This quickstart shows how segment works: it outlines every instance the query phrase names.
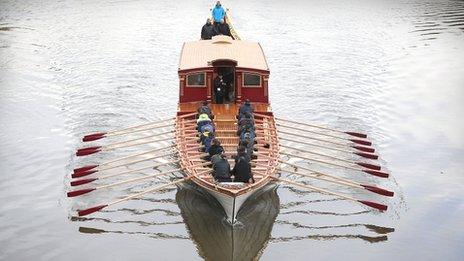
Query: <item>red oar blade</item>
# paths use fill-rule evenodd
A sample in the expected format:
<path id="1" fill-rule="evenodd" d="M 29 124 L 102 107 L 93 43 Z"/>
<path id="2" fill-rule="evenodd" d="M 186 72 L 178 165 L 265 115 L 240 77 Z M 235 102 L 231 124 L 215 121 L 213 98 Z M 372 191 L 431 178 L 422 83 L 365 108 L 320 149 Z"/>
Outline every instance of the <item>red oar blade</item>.
<path id="1" fill-rule="evenodd" d="M 362 157 L 376 160 L 378 159 L 378 155 L 366 153 L 360 152 L 355 152 L 353 153 Z"/>
<path id="2" fill-rule="evenodd" d="M 84 141 L 82 142 L 87 142 L 97 140 L 105 137 L 106 133 L 104 132 L 100 133 L 97 133 L 84 136 L 82 140 Z"/>
<path id="3" fill-rule="evenodd" d="M 377 194 L 385 196 L 392 197 L 394 196 L 394 192 L 383 189 L 378 187 L 367 185 L 362 185 L 364 188 L 368 190 Z"/>
<path id="4" fill-rule="evenodd" d="M 87 176 L 96 172 L 98 172 L 98 170 L 92 170 L 88 171 L 75 173 L 70 176 L 73 178 L 77 178 Z"/>
<path id="5" fill-rule="evenodd" d="M 360 151 L 368 152 L 370 153 L 374 153 L 375 151 L 375 149 L 373 148 L 361 146 L 353 145 L 355 146 L 350 146 Z"/>
<path id="6" fill-rule="evenodd" d="M 367 135 L 365 134 L 354 132 L 345 132 L 346 134 L 357 137 L 362 138 L 367 138 Z"/>
<path id="7" fill-rule="evenodd" d="M 74 197 L 86 194 L 90 192 L 95 190 L 95 188 L 89 188 L 91 189 L 86 189 L 71 191 L 67 193 L 67 196 L 70 197 Z"/>
<path id="8" fill-rule="evenodd" d="M 101 146 L 98 146 L 94 147 L 90 147 L 86 148 L 78 149 L 76 153 L 76 156 L 84 156 L 96 153 L 100 151 Z"/>
<path id="9" fill-rule="evenodd" d="M 373 144 L 369 141 L 354 139 L 348 139 L 351 141 L 355 143 L 367 146 L 371 146 Z"/>
<path id="10" fill-rule="evenodd" d="M 384 172 L 377 171 L 371 170 L 361 170 L 364 172 L 378 177 L 387 178 L 389 177 L 389 174 Z"/>
<path id="11" fill-rule="evenodd" d="M 100 205 L 98 206 L 97 206 L 82 210 L 79 210 L 77 211 L 79 216 L 85 216 L 101 210 L 102 209 L 108 206 L 109 205 Z"/>
<path id="12" fill-rule="evenodd" d="M 73 170 L 74 173 L 83 172 L 93 169 L 99 166 L 100 165 L 87 165 L 89 166 L 80 167 L 82 168 L 77 168 Z"/>
<path id="13" fill-rule="evenodd" d="M 92 178 L 88 179 L 84 179 L 73 181 L 70 182 L 71 186 L 77 186 L 93 182 L 94 181 L 99 179 L 97 178 Z"/>
<path id="14" fill-rule="evenodd" d="M 377 170 L 381 170 L 381 167 L 377 165 L 361 162 L 356 162 L 357 165 L 370 169 Z"/>
<path id="15" fill-rule="evenodd" d="M 377 209 L 381 211 L 386 211 L 388 207 L 385 205 L 369 201 L 359 200 L 357 201 L 359 202 L 370 207 Z"/>

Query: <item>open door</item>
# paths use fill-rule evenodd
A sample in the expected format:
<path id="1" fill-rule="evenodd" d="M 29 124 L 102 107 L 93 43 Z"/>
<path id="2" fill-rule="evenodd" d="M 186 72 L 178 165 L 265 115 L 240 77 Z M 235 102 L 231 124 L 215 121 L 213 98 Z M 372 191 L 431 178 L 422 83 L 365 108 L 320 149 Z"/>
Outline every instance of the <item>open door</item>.
<path id="1" fill-rule="evenodd" d="M 237 63 L 235 61 L 227 60 L 221 60 L 219 61 L 215 61 L 212 63 L 214 67 L 213 79 L 212 90 L 211 92 L 212 96 L 212 102 L 218 104 L 227 104 L 236 102 L 236 89 L 235 68 Z"/>

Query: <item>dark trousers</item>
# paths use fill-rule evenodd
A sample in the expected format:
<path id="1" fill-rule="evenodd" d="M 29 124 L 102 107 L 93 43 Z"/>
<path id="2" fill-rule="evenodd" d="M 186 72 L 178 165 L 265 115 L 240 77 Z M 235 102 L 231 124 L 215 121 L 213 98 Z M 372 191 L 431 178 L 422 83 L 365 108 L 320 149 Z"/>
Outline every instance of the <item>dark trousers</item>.
<path id="1" fill-rule="evenodd" d="M 222 93 L 218 93 L 215 95 L 216 101 L 217 104 L 222 104 L 224 99 L 223 95 Z"/>

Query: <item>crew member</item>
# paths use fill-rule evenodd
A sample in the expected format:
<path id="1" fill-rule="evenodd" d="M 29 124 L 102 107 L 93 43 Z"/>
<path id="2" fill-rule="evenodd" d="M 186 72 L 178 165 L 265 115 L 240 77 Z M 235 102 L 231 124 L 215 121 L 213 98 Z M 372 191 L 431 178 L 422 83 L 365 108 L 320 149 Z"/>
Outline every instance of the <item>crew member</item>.
<path id="1" fill-rule="evenodd" d="M 204 147 L 204 151 L 208 154 L 211 146 L 212 141 L 214 138 L 214 134 L 213 132 L 205 131 L 206 132 L 202 132 L 200 136 L 200 140 L 202 144 Z"/>
<path id="2" fill-rule="evenodd" d="M 224 149 L 221 145 L 220 141 L 218 139 L 214 139 L 213 138 L 211 147 L 209 149 L 209 156 L 213 156 L 215 155 L 224 153 Z"/>
<path id="3" fill-rule="evenodd" d="M 221 35 L 231 36 L 230 28 L 228 24 L 226 23 L 225 22 L 223 18 L 217 26 L 217 32 L 220 36 Z"/>
<path id="4" fill-rule="evenodd" d="M 234 182 L 242 182 L 247 183 L 254 182 L 254 180 L 251 171 L 251 165 L 247 159 L 245 157 L 241 156 L 242 157 L 239 157 L 232 171 L 232 175 L 234 175 Z"/>
<path id="5" fill-rule="evenodd" d="M 214 20 L 214 25 L 217 29 L 217 27 L 224 18 L 226 13 L 225 12 L 225 11 L 221 5 L 220 1 L 217 1 L 215 6 L 212 10 L 212 16 Z"/>
<path id="6" fill-rule="evenodd" d="M 197 111 L 199 115 L 203 114 L 207 114 L 210 119 L 213 119 L 213 117 L 211 109 L 208 104 L 208 101 L 203 101 L 201 106 L 199 107 Z"/>
<path id="7" fill-rule="evenodd" d="M 230 164 L 224 154 L 220 155 L 216 155 L 212 156 L 211 160 L 213 165 L 213 176 L 217 182 L 231 182 Z"/>
<path id="8" fill-rule="evenodd" d="M 201 39 L 204 40 L 209 40 L 214 36 L 218 34 L 216 30 L 216 29 L 212 23 L 210 18 L 208 18 L 205 25 L 203 25 L 201 32 Z"/>
<path id="9" fill-rule="evenodd" d="M 207 124 L 211 124 L 211 120 L 207 114 L 205 113 L 201 114 L 200 114 L 198 119 L 197 120 L 197 129 L 200 133 L 201 132 L 201 128 L 202 126 Z"/>
<path id="10" fill-rule="evenodd" d="M 239 118 L 240 120 L 242 114 L 243 115 L 246 113 L 250 113 L 252 116 L 253 112 L 253 108 L 252 107 L 249 99 L 246 99 L 245 103 L 240 106 L 239 111 Z"/>

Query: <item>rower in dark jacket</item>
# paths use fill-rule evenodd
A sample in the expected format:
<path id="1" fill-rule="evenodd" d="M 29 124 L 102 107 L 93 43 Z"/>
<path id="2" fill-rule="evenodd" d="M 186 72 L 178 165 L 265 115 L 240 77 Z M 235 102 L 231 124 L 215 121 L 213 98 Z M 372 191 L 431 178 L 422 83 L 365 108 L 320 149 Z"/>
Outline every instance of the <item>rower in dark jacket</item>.
<path id="1" fill-rule="evenodd" d="M 239 157 L 232 171 L 232 173 L 234 176 L 234 182 L 243 182 L 245 183 L 254 182 L 251 171 L 251 167 L 250 163 L 246 159 L 246 158 L 242 156 L 243 157 Z"/>
<path id="2" fill-rule="evenodd" d="M 220 141 L 217 139 L 213 139 L 211 147 L 209 149 L 209 154 L 212 158 L 212 156 L 224 153 L 224 149 L 221 145 Z"/>
<path id="3" fill-rule="evenodd" d="M 211 19 L 208 18 L 205 25 L 203 25 L 201 32 L 201 39 L 204 40 L 209 40 L 214 36 L 218 34 L 213 24 L 212 25 Z"/>
<path id="4" fill-rule="evenodd" d="M 218 30 L 217 33 L 221 35 L 231 36 L 230 28 L 228 24 L 226 23 L 225 22 L 223 18 L 220 23 L 220 24 L 217 25 Z"/>
<path id="5" fill-rule="evenodd" d="M 212 156 L 211 161 L 213 165 L 213 176 L 217 182 L 231 182 L 230 164 L 228 162 L 227 158 L 223 155 L 216 155 Z"/>
<path id="6" fill-rule="evenodd" d="M 199 107 L 197 111 L 199 115 L 203 114 L 207 114 L 210 119 L 213 119 L 213 117 L 211 109 L 208 104 L 208 101 L 203 101 L 201 106 Z"/>
<path id="7" fill-rule="evenodd" d="M 251 157 L 248 152 L 249 152 L 248 147 L 249 142 L 240 142 L 239 146 L 237 150 L 237 155 L 235 156 L 235 160 L 236 164 L 237 162 L 240 157 L 244 157 L 247 162 L 248 160 L 248 163 L 251 159 Z"/>
<path id="8" fill-rule="evenodd" d="M 239 119 L 246 113 L 250 113 L 252 116 L 253 112 L 253 108 L 252 107 L 249 99 L 246 99 L 245 103 L 240 106 L 239 111 Z"/>

